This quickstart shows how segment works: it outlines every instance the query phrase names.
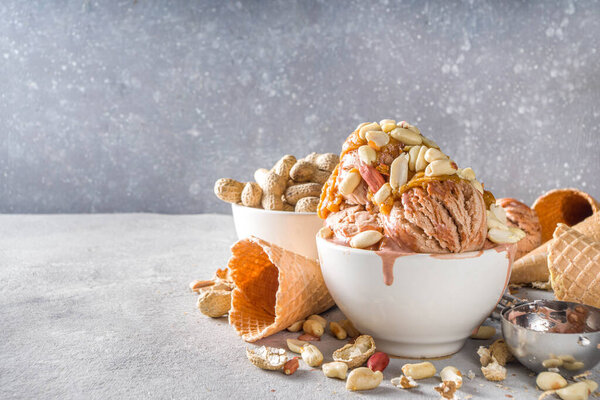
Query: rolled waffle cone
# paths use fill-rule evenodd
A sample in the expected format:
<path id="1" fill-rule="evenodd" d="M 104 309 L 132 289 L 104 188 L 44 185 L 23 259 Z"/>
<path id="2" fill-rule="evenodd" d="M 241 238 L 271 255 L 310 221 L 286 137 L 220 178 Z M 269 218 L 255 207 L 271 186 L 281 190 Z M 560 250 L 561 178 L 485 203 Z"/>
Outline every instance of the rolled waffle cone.
<path id="1" fill-rule="evenodd" d="M 231 309 L 229 315 L 229 322 L 246 341 L 252 342 L 270 335 L 289 327 L 291 324 L 312 314 L 318 314 L 335 305 L 324 283 L 319 264 L 315 261 L 283 249 L 278 246 L 251 236 L 232 245 L 232 255 L 228 265 L 232 272 L 232 277 L 236 285 L 232 293 Z"/>
<path id="2" fill-rule="evenodd" d="M 563 224 L 559 224 L 554 234 L 554 239 L 548 249 L 548 262 L 552 284 L 557 299 L 582 303 L 600 308 L 600 242 L 593 239 Z"/>
<path id="3" fill-rule="evenodd" d="M 510 283 L 516 284 L 521 283 L 528 283 L 540 281 L 544 282 L 548 281 L 550 274 L 548 267 L 548 247 L 553 243 L 554 239 L 544 243 L 540 246 L 520 258 L 514 263 L 511 275 Z M 597 212 L 571 228 L 587 236 L 596 241 L 600 241 L 600 213 Z"/>
<path id="4" fill-rule="evenodd" d="M 587 193 L 576 189 L 557 189 L 548 192 L 538 198 L 534 203 L 532 207 L 537 213 L 542 229 L 542 243 L 551 239 L 554 231 L 558 223 L 562 223 L 571 226 L 575 225 L 595 213 L 600 209 L 600 203 Z"/>

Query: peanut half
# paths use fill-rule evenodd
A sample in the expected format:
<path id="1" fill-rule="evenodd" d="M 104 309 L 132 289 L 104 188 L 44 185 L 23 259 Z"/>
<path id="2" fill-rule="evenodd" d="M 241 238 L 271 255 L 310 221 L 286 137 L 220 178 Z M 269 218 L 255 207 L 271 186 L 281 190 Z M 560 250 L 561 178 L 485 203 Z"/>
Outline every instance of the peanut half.
<path id="1" fill-rule="evenodd" d="M 319 349 L 315 346 L 311 344 L 303 346 L 301 350 L 301 354 L 302 358 L 306 364 L 312 367 L 316 367 L 321 365 L 323 361 L 323 356 Z"/>
<path id="2" fill-rule="evenodd" d="M 560 389 L 568 385 L 566 379 L 556 372 L 551 372 L 545 371 L 538 374 L 536 379 L 536 383 L 539 388 L 544 391 L 549 390 L 555 390 Z"/>
<path id="3" fill-rule="evenodd" d="M 314 320 L 309 319 L 304 322 L 303 327 L 304 332 L 311 335 L 316 337 L 320 337 L 323 335 L 324 331 L 323 325 L 319 322 Z"/>
<path id="4" fill-rule="evenodd" d="M 411 364 L 406 364 L 402 367 L 402 371 L 406 377 L 410 377 L 417 380 L 428 378 L 434 376 L 436 372 L 436 368 L 432 363 L 428 362 L 421 362 L 423 363 Z"/>
<path id="5" fill-rule="evenodd" d="M 297 332 L 301 330 L 304 322 L 306 321 L 304 320 L 299 320 L 301 321 L 297 321 L 288 327 L 287 330 L 291 332 Z"/>
<path id="6" fill-rule="evenodd" d="M 289 349 L 291 351 L 298 354 L 301 354 L 302 347 L 306 345 L 311 344 L 309 342 L 295 339 L 287 339 L 286 342 Z"/>
<path id="7" fill-rule="evenodd" d="M 339 323 L 335 322 L 331 322 L 329 326 L 332 334 L 334 336 L 339 340 L 343 340 L 347 338 L 347 333 L 345 330 Z"/>
<path id="8" fill-rule="evenodd" d="M 331 378 L 335 378 L 345 380 L 348 368 L 347 364 L 340 362 L 334 362 L 327 363 L 322 365 L 322 369 L 325 376 Z"/>
<path id="9" fill-rule="evenodd" d="M 314 320 L 318 322 L 322 325 L 323 329 L 325 329 L 327 325 L 327 320 L 319 315 L 318 315 L 315 314 L 308 317 L 307 320 Z"/>
<path id="10" fill-rule="evenodd" d="M 364 249 L 373 245 L 379 242 L 383 238 L 383 234 L 378 231 L 371 230 L 367 230 L 359 233 L 352 237 L 349 243 L 351 247 L 355 248 Z"/>
<path id="11" fill-rule="evenodd" d="M 364 367 L 360 367 L 353 370 L 348 376 L 346 384 L 346 389 L 351 391 L 370 390 L 375 388 L 379 386 L 383 379 L 383 373 L 380 371 L 375 371 L 375 372 L 368 368 Z"/>

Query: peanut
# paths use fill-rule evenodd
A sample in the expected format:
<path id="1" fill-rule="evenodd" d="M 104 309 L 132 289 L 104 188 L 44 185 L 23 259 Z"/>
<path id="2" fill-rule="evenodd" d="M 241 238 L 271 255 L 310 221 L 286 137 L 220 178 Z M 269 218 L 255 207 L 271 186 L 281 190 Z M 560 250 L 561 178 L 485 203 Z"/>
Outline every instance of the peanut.
<path id="1" fill-rule="evenodd" d="M 306 182 L 310 180 L 316 169 L 316 166 L 308 161 L 300 160 L 294 164 L 290 171 L 290 177 L 296 182 Z"/>
<path id="2" fill-rule="evenodd" d="M 371 230 L 367 230 L 354 235 L 350 241 L 350 246 L 354 248 L 364 249 L 373 245 L 377 243 L 382 239 L 383 235 L 379 231 Z"/>
<path id="3" fill-rule="evenodd" d="M 467 168 L 461 169 L 458 170 L 458 174 L 460 178 L 471 181 L 475 179 L 475 174 L 472 168 L 468 167 Z"/>
<path id="4" fill-rule="evenodd" d="M 307 333 L 303 333 L 296 339 L 303 341 L 320 341 L 320 337 L 312 335 Z"/>
<path id="5" fill-rule="evenodd" d="M 556 393 L 561 399 L 566 400 L 587 400 L 589 396 L 590 389 L 588 385 L 584 382 L 578 382 L 557 390 Z"/>
<path id="6" fill-rule="evenodd" d="M 334 336 L 339 340 L 345 340 L 347 336 L 347 332 L 342 328 L 340 324 L 336 322 L 331 322 L 329 326 L 332 334 Z"/>
<path id="7" fill-rule="evenodd" d="M 269 172 L 270 171 L 264 168 L 258 168 L 254 173 L 254 178 L 255 182 L 257 182 L 261 188 L 264 188 L 264 184 L 266 176 Z"/>
<path id="8" fill-rule="evenodd" d="M 277 210 L 281 211 L 284 207 L 284 204 L 281 198 L 281 195 L 278 195 L 269 193 L 265 193 L 262 198 L 261 201 L 262 208 L 266 210 Z"/>
<path id="9" fill-rule="evenodd" d="M 582 381 L 580 381 L 587 384 L 590 391 L 590 393 L 591 393 L 595 392 L 598 388 L 598 384 L 594 381 L 586 379 Z"/>
<path id="10" fill-rule="evenodd" d="M 563 363 L 562 360 L 555 358 L 551 359 L 548 359 L 543 361 L 542 363 L 543 367 L 548 368 L 557 368 L 561 366 L 562 366 Z"/>
<path id="11" fill-rule="evenodd" d="M 283 367 L 283 370 L 286 375 L 290 375 L 292 374 L 297 370 L 299 366 L 299 362 L 297 357 L 294 357 L 294 358 L 286 362 Z"/>
<path id="12" fill-rule="evenodd" d="M 484 193 L 484 189 L 482 184 L 480 182 L 476 180 L 475 180 L 470 181 L 470 182 L 474 188 L 482 194 Z"/>
<path id="13" fill-rule="evenodd" d="M 473 339 L 480 339 L 484 340 L 492 338 L 495 334 L 497 330 L 493 327 L 489 326 L 485 326 L 481 325 L 483 326 L 478 327 L 477 331 L 469 337 Z"/>
<path id="14" fill-rule="evenodd" d="M 421 134 L 419 129 L 415 126 L 405 121 L 401 121 L 397 123 L 397 126 L 404 129 L 407 129 L 416 133 L 420 135 Z"/>
<path id="15" fill-rule="evenodd" d="M 262 195 L 262 190 L 257 182 L 247 182 L 241 194 L 241 200 L 243 205 L 249 207 L 257 207 L 261 205 Z"/>
<path id="16" fill-rule="evenodd" d="M 300 354 L 303 346 L 310 344 L 308 343 L 310 342 L 294 339 L 287 339 L 286 342 L 288 347 L 290 351 Z"/>
<path id="17" fill-rule="evenodd" d="M 456 391 L 458 388 L 455 382 L 453 381 L 444 381 L 436 387 L 434 387 L 434 390 L 438 392 L 442 397 L 442 399 L 446 399 L 451 400 L 455 399 L 454 395 Z"/>
<path id="18" fill-rule="evenodd" d="M 197 305 L 200 310 L 203 314 L 213 318 L 221 317 L 229 312 L 231 305 L 231 290 L 207 290 L 202 292 L 198 298 Z"/>
<path id="19" fill-rule="evenodd" d="M 274 166 L 271 171 L 278 175 L 286 180 L 289 178 L 290 171 L 293 166 L 296 162 L 296 158 L 292 155 L 285 155 L 279 160 L 277 162 Z"/>
<path id="20" fill-rule="evenodd" d="M 305 197 L 298 200 L 295 207 L 295 212 L 316 212 L 320 199 L 319 197 L 309 196 L 310 197 Z"/>
<path id="21" fill-rule="evenodd" d="M 422 137 L 420 134 L 408 129 L 400 127 L 397 127 L 390 132 L 390 136 L 406 145 L 420 145 L 422 142 Z"/>
<path id="22" fill-rule="evenodd" d="M 355 328 L 353 324 L 349 319 L 345 319 L 338 322 L 341 327 L 347 332 L 348 336 L 354 338 L 354 337 L 358 337 L 361 333 Z"/>
<path id="23" fill-rule="evenodd" d="M 310 179 L 310 181 L 316 183 L 320 184 L 324 184 L 329 178 L 331 174 L 329 171 L 319 170 L 321 169 L 315 169 L 314 173 L 313 174 Z"/>
<path id="24" fill-rule="evenodd" d="M 379 124 L 384 132 L 388 133 L 394 129 L 395 129 L 397 125 L 395 120 L 388 119 L 384 119 L 379 122 Z"/>
<path id="25" fill-rule="evenodd" d="M 318 156 L 315 161 L 315 164 L 318 169 L 327 171 L 332 172 L 335 168 L 339 162 L 339 156 L 335 154 L 331 153 L 326 153 Z"/>
<path id="26" fill-rule="evenodd" d="M 502 207 L 495 204 L 491 204 L 489 208 L 489 210 L 494 216 L 494 217 L 504 225 L 507 225 L 507 219 L 505 210 Z"/>
<path id="27" fill-rule="evenodd" d="M 261 186 L 265 194 L 270 194 L 277 195 L 281 196 L 284 192 L 286 187 L 287 181 L 288 178 L 277 174 L 273 171 L 269 171 L 265 176 L 263 182 L 263 186 Z"/>
<path id="28" fill-rule="evenodd" d="M 315 314 L 308 317 L 307 320 L 314 320 L 318 322 L 322 325 L 323 329 L 325 329 L 327 325 L 327 320 L 324 318 L 320 316 Z"/>
<path id="29" fill-rule="evenodd" d="M 379 371 L 383 372 L 388 365 L 390 361 L 389 357 L 386 353 L 382 352 L 376 352 L 369 358 L 367 362 L 367 366 L 373 371 Z"/>
<path id="30" fill-rule="evenodd" d="M 498 244 L 507 243 L 515 243 L 522 239 L 515 235 L 508 229 L 503 229 L 493 228 L 488 230 L 487 236 L 489 240 L 493 242 Z"/>
<path id="31" fill-rule="evenodd" d="M 440 377 L 443 382 L 447 382 L 448 381 L 456 383 L 456 388 L 459 389 L 462 385 L 463 381 L 461 372 L 455 367 L 451 366 L 448 366 L 443 368 L 440 372 Z"/>
<path id="32" fill-rule="evenodd" d="M 319 230 L 319 233 L 318 233 L 321 238 L 328 239 L 333 237 L 333 232 L 329 227 L 325 226 Z"/>
<path id="33" fill-rule="evenodd" d="M 349 375 L 346 384 L 346 389 L 351 391 L 370 390 L 375 388 L 379 386 L 383 379 L 383 373 L 379 371 L 374 372 L 368 368 L 364 367 L 354 369 Z"/>
<path id="34" fill-rule="evenodd" d="M 430 148 L 426 151 L 425 156 L 425 160 L 430 163 L 434 162 L 432 161 L 443 160 L 448 159 L 448 156 L 439 150 L 434 148 Z"/>
<path id="35" fill-rule="evenodd" d="M 367 132 L 370 131 L 374 131 L 381 130 L 381 128 L 379 124 L 375 122 L 373 122 L 362 126 L 359 130 L 359 137 L 364 140 Z"/>
<path id="36" fill-rule="evenodd" d="M 366 132 L 365 137 L 369 144 L 373 143 L 376 147 L 376 149 L 378 149 L 388 144 L 390 140 L 390 136 L 386 133 L 382 131 L 378 130 L 380 131 L 370 131 Z"/>
<path id="37" fill-rule="evenodd" d="M 299 320 L 301 321 L 297 321 L 288 327 L 287 330 L 291 332 L 297 332 L 301 330 L 302 328 L 302 326 L 305 321 L 306 320 Z"/>
<path id="38" fill-rule="evenodd" d="M 339 379 L 344 380 L 346 379 L 346 375 L 348 368 L 347 364 L 340 362 L 334 362 L 327 363 L 322 365 L 322 369 L 326 377 Z"/>
<path id="39" fill-rule="evenodd" d="M 570 371 L 576 371 L 581 369 L 584 368 L 585 364 L 584 363 L 580 361 L 575 361 L 577 362 L 563 362 L 563 368 Z"/>
<path id="40" fill-rule="evenodd" d="M 315 183 L 304 183 L 288 187 L 285 191 L 285 198 L 288 204 L 295 205 L 301 198 L 308 197 L 320 197 L 322 185 Z"/>
<path id="41" fill-rule="evenodd" d="M 389 183 L 384 183 L 386 184 L 382 185 L 380 189 L 374 194 L 373 199 L 377 204 L 381 204 L 385 203 L 387 199 L 391 196 L 392 192 L 392 188 Z"/>
<path id="42" fill-rule="evenodd" d="M 402 153 L 391 163 L 390 170 L 390 174 L 389 183 L 394 190 L 398 190 L 402 185 L 406 184 L 408 177 L 408 168 L 409 157 L 406 153 Z"/>
<path id="43" fill-rule="evenodd" d="M 363 145 L 358 148 L 357 152 L 360 160 L 364 163 L 368 165 L 372 165 L 376 161 L 377 157 L 377 154 L 375 150 L 371 147 L 367 145 Z"/>
<path id="44" fill-rule="evenodd" d="M 422 136 L 422 141 L 424 145 L 430 148 L 433 148 L 440 149 L 439 145 L 434 141 L 424 136 Z"/>
<path id="45" fill-rule="evenodd" d="M 415 172 L 419 172 L 425 170 L 427 166 L 427 160 L 426 162 L 425 157 L 426 151 L 429 149 L 425 146 L 421 146 L 415 162 Z"/>
<path id="46" fill-rule="evenodd" d="M 295 211 L 295 207 L 284 201 L 282 211 L 294 212 Z"/>
<path id="47" fill-rule="evenodd" d="M 303 158 L 303 160 L 309 162 L 313 164 L 315 164 L 317 157 L 321 154 L 313 152 L 307 155 L 307 156 Z"/>
<path id="48" fill-rule="evenodd" d="M 422 146 L 413 146 L 408 150 L 409 158 L 409 168 L 411 171 L 415 171 L 416 167 L 416 163 L 421 147 Z"/>
<path id="49" fill-rule="evenodd" d="M 567 380 L 559 374 L 554 372 L 550 372 L 544 371 L 537 375 L 536 382 L 537 386 L 542 390 L 546 391 L 547 390 L 556 390 L 567 386 Z"/>
<path id="50" fill-rule="evenodd" d="M 425 176 L 432 176 L 451 175 L 456 173 L 457 169 L 451 160 L 436 160 L 432 162 L 426 167 L 425 172 Z"/>
<path id="51" fill-rule="evenodd" d="M 320 337 L 324 334 L 324 329 L 323 324 L 322 326 L 320 322 L 313 320 L 308 320 L 304 321 L 303 328 L 304 332 L 308 334 L 312 335 L 316 337 Z"/>
<path id="52" fill-rule="evenodd" d="M 402 372 L 408 377 L 410 377 L 416 380 L 422 379 L 429 378 L 435 375 L 436 371 L 435 367 L 432 363 L 428 362 L 421 362 L 423 363 L 411 364 L 405 364 L 402 368 Z"/>
<path id="53" fill-rule="evenodd" d="M 239 203 L 241 200 L 241 194 L 244 187 L 244 184 L 235 180 L 227 178 L 221 178 L 215 182 L 214 188 L 214 192 L 217 197 L 222 200 L 227 202 L 234 203 Z"/>
<path id="54" fill-rule="evenodd" d="M 302 359 L 306 362 L 309 366 L 314 367 L 320 366 L 323 361 L 323 356 L 317 347 L 311 344 L 309 344 L 302 347 L 301 352 Z"/>
<path id="55" fill-rule="evenodd" d="M 339 186 L 340 193 L 343 195 L 349 195 L 354 192 L 356 188 L 360 183 L 362 179 L 361 174 L 355 171 L 347 173 L 340 183 Z"/>

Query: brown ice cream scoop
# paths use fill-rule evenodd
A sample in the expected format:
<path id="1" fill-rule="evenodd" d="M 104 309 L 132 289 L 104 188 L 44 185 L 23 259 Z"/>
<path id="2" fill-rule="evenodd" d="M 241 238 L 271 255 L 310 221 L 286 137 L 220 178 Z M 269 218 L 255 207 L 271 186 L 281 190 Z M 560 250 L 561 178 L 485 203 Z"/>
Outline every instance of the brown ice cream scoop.
<path id="1" fill-rule="evenodd" d="M 487 233 L 486 210 L 484 199 L 480 192 L 467 182 L 448 180 L 443 181 L 435 180 L 428 183 L 423 187 L 415 187 L 403 193 L 400 201 L 396 201 L 389 215 L 381 215 L 386 233 L 402 247 L 407 247 L 412 251 L 422 253 L 455 253 L 478 250 L 484 245 Z"/>
<path id="2" fill-rule="evenodd" d="M 496 200 L 496 204 L 503 208 L 506 214 L 509 225 L 520 228 L 528 235 L 517 243 L 517 251 L 515 257 L 517 259 L 526 254 L 541 244 L 542 232 L 541 226 L 536 212 L 525 204 L 513 198 L 502 198 Z"/>

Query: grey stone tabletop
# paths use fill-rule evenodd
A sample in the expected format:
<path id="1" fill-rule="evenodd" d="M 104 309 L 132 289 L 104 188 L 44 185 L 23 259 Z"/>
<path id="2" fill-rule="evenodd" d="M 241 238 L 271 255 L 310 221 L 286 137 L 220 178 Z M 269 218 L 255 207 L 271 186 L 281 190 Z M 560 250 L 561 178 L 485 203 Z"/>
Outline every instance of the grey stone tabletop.
<path id="1" fill-rule="evenodd" d="M 400 375 L 405 360 L 393 358 L 384 373 L 384 383 L 374 391 L 349 394 L 341 381 L 327 378 L 318 370 L 311 370 L 304 365 L 292 376 L 257 369 L 245 357 L 245 347 L 255 345 L 242 342 L 225 318 L 211 319 L 202 315 L 195 307 L 196 296 L 189 291 L 188 283 L 195 279 L 206 279 L 227 262 L 230 246 L 236 239 L 230 215 L 171 216 L 150 214 L 114 214 L 107 215 L 0 215 L 0 398 L 50 398 L 73 399 L 143 398 L 210 399 L 234 398 L 255 399 L 283 398 L 306 399 L 329 398 L 440 398 L 433 389 L 439 378 L 426 379 L 412 392 L 399 391 L 388 382 L 391 378 Z M 533 374 L 516 363 L 509 366 L 507 379 L 499 384 L 486 381 L 482 376 L 476 354 L 477 346 L 492 342 L 469 340 L 463 349 L 452 357 L 433 361 L 437 368 L 453 364 L 466 375 L 470 369 L 476 374 L 473 380 L 466 378 L 460 393 L 463 399 L 537 398 L 540 393 L 535 387 Z M 341 342 L 325 335 L 319 345 L 327 360 Z M 285 347 L 285 339 L 298 334 L 282 332 L 256 343 Z M 335 308 L 325 313 L 326 318 L 341 319 L 340 311 Z M 591 378 L 598 380 L 598 369 L 594 369 Z"/>

